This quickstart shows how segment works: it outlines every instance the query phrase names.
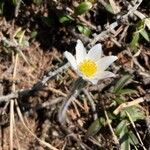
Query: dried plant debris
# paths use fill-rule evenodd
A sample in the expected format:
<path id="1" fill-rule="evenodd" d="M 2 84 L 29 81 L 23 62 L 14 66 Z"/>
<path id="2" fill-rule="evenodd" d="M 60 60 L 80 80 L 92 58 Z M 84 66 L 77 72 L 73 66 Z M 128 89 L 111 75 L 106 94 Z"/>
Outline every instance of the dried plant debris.
<path id="1" fill-rule="evenodd" d="M 0 131 L 0 149 L 5 150 L 21 149 L 32 150 L 38 149 L 45 150 L 49 149 L 54 150 L 72 150 L 76 149 L 93 150 L 131 150 L 145 150 L 150 149 L 150 143 L 149 118 L 150 111 L 149 107 L 150 101 L 150 13 L 150 0 L 142 0 L 81 0 L 46 0 L 48 1 L 36 0 L 29 1 L 21 0 L 1 0 L 0 3 Z"/>

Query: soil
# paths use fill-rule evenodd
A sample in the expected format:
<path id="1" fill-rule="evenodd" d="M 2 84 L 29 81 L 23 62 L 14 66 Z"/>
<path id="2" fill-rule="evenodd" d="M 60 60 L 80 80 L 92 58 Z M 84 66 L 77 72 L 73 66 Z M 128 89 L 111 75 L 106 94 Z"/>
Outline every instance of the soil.
<path id="1" fill-rule="evenodd" d="M 117 15 L 114 15 L 105 10 L 103 6 L 98 2 L 94 2 L 92 10 L 82 16 L 87 22 L 97 27 L 97 29 L 91 29 L 93 34 L 88 37 L 78 31 L 76 25 L 80 20 L 76 19 L 72 23 L 64 24 L 59 22 L 60 15 L 66 12 L 66 7 L 73 9 L 75 4 L 73 4 L 81 1 L 74 1 L 68 0 L 68 2 L 62 0 L 55 3 L 55 1 L 44 1 L 39 5 L 34 2 L 28 1 L 22 1 L 18 11 L 18 15 L 15 16 L 16 7 L 13 3 L 6 0 L 4 7 L 4 11 L 0 18 L 0 95 L 7 95 L 13 92 L 32 88 L 34 84 L 42 80 L 44 76 L 47 76 L 48 72 L 56 70 L 67 62 L 63 55 L 66 50 L 74 54 L 77 39 L 81 39 L 86 47 L 90 48 L 89 42 L 97 35 L 107 29 L 107 24 L 111 24 L 117 20 Z M 81 149 L 87 149 L 98 150 L 105 149 L 112 150 L 119 149 L 114 140 L 108 125 L 102 127 L 100 131 L 90 137 L 85 137 L 88 129 L 94 120 L 92 109 L 87 97 L 83 91 L 77 96 L 76 100 L 70 106 L 67 112 L 68 121 L 63 127 L 58 120 L 58 113 L 64 101 L 71 91 L 75 81 L 79 76 L 69 67 L 51 79 L 39 90 L 33 92 L 26 96 L 16 99 L 17 105 L 15 102 L 14 109 L 13 150 L 47 150 L 49 148 L 39 142 L 34 135 L 58 149 L 72 150 Z M 130 49 L 129 44 L 138 19 L 131 16 L 124 24 L 120 24 L 114 31 L 116 35 L 111 36 L 109 33 L 107 38 L 100 38 L 97 43 L 102 42 L 104 54 L 108 55 L 112 54 L 118 56 L 118 60 L 110 67 L 110 71 L 117 74 L 116 78 L 111 78 L 98 82 L 98 86 L 87 83 L 86 88 L 90 94 L 96 106 L 96 113 L 99 117 L 104 116 L 104 108 L 111 112 L 114 108 L 110 106 L 115 96 L 111 92 L 116 82 L 125 74 L 132 75 L 132 79 L 126 85 L 127 88 L 135 89 L 138 93 L 125 96 L 127 102 L 143 97 L 145 101 L 139 104 L 146 114 L 144 119 L 135 122 L 142 140 L 147 150 L 150 146 L 148 143 L 149 139 L 149 127 L 147 124 L 149 120 L 150 84 L 150 44 L 142 38 L 140 40 L 138 50 L 136 51 Z M 0 102 L 0 150 L 6 150 L 10 149 L 10 115 L 10 102 Z M 145 0 L 138 8 L 144 15 L 149 16 L 150 14 L 149 8 L 150 4 Z M 123 4 L 123 0 L 115 2 L 120 6 L 122 10 L 118 16 L 127 13 L 127 7 Z M 116 43 L 122 36 L 123 32 L 129 24 L 120 46 Z M 23 42 L 19 45 L 12 46 L 10 42 L 15 43 L 20 41 L 21 33 L 23 36 Z M 26 125 L 32 133 L 25 127 L 17 110 L 18 106 Z M 111 124 L 115 130 L 117 121 Z M 15 66 L 17 75 L 13 76 Z M 9 42 L 6 43 L 2 38 L 6 38 Z M 17 49 L 21 50 L 23 54 L 19 53 Z M 137 149 L 142 149 L 141 144 Z M 134 60 L 133 55 L 137 55 Z M 16 59 L 18 60 L 16 64 Z"/>

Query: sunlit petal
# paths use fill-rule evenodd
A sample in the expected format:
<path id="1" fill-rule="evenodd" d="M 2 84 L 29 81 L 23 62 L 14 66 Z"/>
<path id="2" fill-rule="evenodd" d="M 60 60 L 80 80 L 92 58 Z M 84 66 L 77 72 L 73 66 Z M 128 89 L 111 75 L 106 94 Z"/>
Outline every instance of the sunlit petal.
<path id="1" fill-rule="evenodd" d="M 95 76 L 100 80 L 101 79 L 110 78 L 108 77 L 113 77 L 117 76 L 113 73 L 109 71 L 105 71 L 103 72 L 98 72 L 100 73 Z"/>
<path id="2" fill-rule="evenodd" d="M 66 51 L 65 50 L 64 55 L 70 63 L 72 68 L 75 70 L 77 70 L 77 66 L 75 58 L 70 52 Z"/>
<path id="3" fill-rule="evenodd" d="M 76 59 L 78 65 L 86 56 L 86 50 L 81 40 L 77 40 L 77 44 L 75 48 L 76 50 Z"/>
<path id="4" fill-rule="evenodd" d="M 109 67 L 114 61 L 118 59 L 118 57 L 116 56 L 108 56 L 101 58 L 97 63 L 100 69 L 103 71 Z"/>
<path id="5" fill-rule="evenodd" d="M 88 80 L 93 84 L 96 85 L 97 84 L 99 79 L 98 79 L 94 78 L 96 79 L 92 79 Z"/>
<path id="6" fill-rule="evenodd" d="M 97 44 L 91 48 L 87 55 L 87 57 L 93 59 L 91 60 L 97 61 L 101 58 L 102 54 L 102 45 L 101 44 Z"/>
<path id="7" fill-rule="evenodd" d="M 77 44 L 75 50 L 76 48 L 76 55 L 75 57 L 70 53 L 66 51 L 64 54 L 66 58 L 67 58 L 71 65 L 71 66 L 79 76 L 81 76 L 84 80 L 89 81 L 94 84 L 97 84 L 100 79 L 104 79 L 110 77 L 115 77 L 115 74 L 111 73 L 113 72 L 105 71 L 116 59 L 119 59 L 115 56 L 108 56 L 101 58 L 102 56 L 103 51 L 102 50 L 102 46 L 101 44 L 97 44 L 93 47 L 92 47 L 88 53 L 87 55 L 86 50 L 83 44 L 80 40 L 77 40 Z"/>
<path id="8" fill-rule="evenodd" d="M 93 84 L 97 84 L 97 83 L 99 79 L 97 78 L 89 78 L 85 77 L 83 74 L 81 75 L 84 80 L 89 81 Z"/>

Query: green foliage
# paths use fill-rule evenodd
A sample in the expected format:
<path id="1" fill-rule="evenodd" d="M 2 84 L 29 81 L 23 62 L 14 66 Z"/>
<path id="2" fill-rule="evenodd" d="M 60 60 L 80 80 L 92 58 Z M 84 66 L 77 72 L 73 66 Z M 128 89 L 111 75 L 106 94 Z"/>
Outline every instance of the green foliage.
<path id="1" fill-rule="evenodd" d="M 150 42 L 150 39 L 148 34 L 146 30 L 144 29 L 143 28 L 140 32 L 140 33 L 147 42 Z"/>
<path id="2" fill-rule="evenodd" d="M 135 145 L 137 145 L 139 142 L 136 136 L 133 132 L 134 131 L 132 131 L 128 128 L 129 124 L 129 121 L 127 120 L 122 120 L 118 125 L 116 128 L 115 132 L 118 137 L 119 137 L 121 145 L 121 149 L 124 150 L 130 150 L 130 144 Z"/>
<path id="3" fill-rule="evenodd" d="M 109 4 L 108 3 L 105 7 L 105 8 L 109 13 L 114 14 L 114 12 L 111 5 Z"/>
<path id="4" fill-rule="evenodd" d="M 85 13 L 91 9 L 92 7 L 92 3 L 88 1 L 84 1 L 86 2 L 81 2 L 78 7 L 75 8 L 75 13 L 76 15 L 80 15 Z"/>
<path id="5" fill-rule="evenodd" d="M 30 37 L 32 39 L 36 38 L 37 34 L 38 34 L 37 31 L 32 31 Z"/>
<path id="6" fill-rule="evenodd" d="M 123 89 L 126 84 L 132 77 L 131 75 L 124 75 L 116 84 L 114 87 L 113 92 L 113 93 L 117 94 L 126 93 L 133 92 L 133 90 L 129 89 Z"/>
<path id="7" fill-rule="evenodd" d="M 115 133 L 119 136 L 122 131 L 125 130 L 126 126 L 127 126 L 128 122 L 127 120 L 122 120 L 118 125 L 116 128 Z"/>
<path id="8" fill-rule="evenodd" d="M 82 33 L 87 36 L 90 36 L 92 32 L 89 28 L 83 25 L 77 25 L 77 27 L 80 33 Z"/>
<path id="9" fill-rule="evenodd" d="M 130 150 L 130 145 L 133 145 L 135 148 L 136 150 L 136 145 L 140 144 L 136 136 L 130 127 L 130 125 L 131 123 L 128 115 L 130 115 L 130 119 L 131 117 L 133 122 L 134 122 L 138 121 L 136 120 L 144 119 L 145 115 L 144 111 L 139 108 L 141 107 L 135 106 L 131 106 L 129 107 L 123 108 L 117 116 L 120 122 L 117 126 L 115 131 L 117 136 L 119 137 L 121 145 L 121 149 L 126 150 Z M 117 82 L 113 90 L 117 97 L 115 99 L 116 103 L 120 105 L 125 102 L 125 98 L 122 96 L 125 94 L 131 94 L 136 92 L 136 90 L 125 88 L 125 86 L 127 83 L 132 77 L 131 75 L 125 75 Z"/>
<path id="10" fill-rule="evenodd" d="M 130 75 L 124 75 L 121 79 L 117 81 L 116 85 L 114 87 L 113 92 L 115 95 L 116 96 L 114 100 L 116 102 L 115 105 L 111 105 L 113 106 L 112 108 L 111 106 L 107 111 L 108 117 L 111 122 L 111 123 L 115 123 L 112 125 L 116 125 L 115 132 L 119 139 L 121 147 L 122 150 L 130 150 L 132 144 L 137 150 L 137 145 L 139 145 L 140 144 L 136 135 L 134 131 L 133 133 L 132 123 L 133 122 L 133 123 L 141 119 L 144 119 L 145 117 L 145 112 L 138 106 L 137 105 L 128 107 L 122 108 L 119 114 L 115 115 L 113 113 L 114 108 L 113 107 L 115 106 L 116 108 L 119 104 L 120 105 L 125 103 L 125 99 L 124 94 L 128 94 L 135 93 L 136 91 L 136 90 L 125 88 L 126 84 L 127 86 L 128 81 L 132 79 L 132 76 Z M 88 129 L 86 136 L 86 137 L 93 136 L 104 126 L 105 126 L 108 124 L 104 117 L 102 115 L 102 117 L 94 121 Z M 131 123 L 131 119 L 132 121 Z"/>
<path id="11" fill-rule="evenodd" d="M 130 43 L 130 47 L 134 49 L 135 49 L 139 46 L 139 42 L 138 44 L 140 35 L 138 32 L 134 32 L 136 33 L 133 33 L 133 37 L 131 42 Z"/>
<path id="12" fill-rule="evenodd" d="M 145 26 L 149 26 L 148 27 L 150 26 L 149 24 L 149 20 L 146 20 L 149 18 L 145 18 L 145 19 L 139 21 L 136 25 L 135 32 L 133 34 L 132 41 L 131 39 L 130 46 L 131 48 L 136 50 L 139 45 L 140 37 L 142 37 L 148 42 L 150 42 L 150 38 L 148 32 L 145 28 Z"/>
<path id="13" fill-rule="evenodd" d="M 89 137 L 95 135 L 101 128 L 103 126 L 106 124 L 105 120 L 102 116 L 101 118 L 96 119 L 90 126 L 88 129 L 87 133 L 86 133 L 85 137 Z"/>
<path id="14" fill-rule="evenodd" d="M 121 145 L 121 149 L 129 150 L 131 144 L 135 146 L 138 144 L 139 144 L 139 142 L 136 136 L 132 130 L 130 128 L 130 120 L 128 116 L 129 115 L 130 115 L 130 119 L 131 117 L 133 122 L 134 122 L 141 119 L 144 119 L 145 115 L 144 113 L 139 107 L 135 106 L 131 106 L 131 107 L 126 108 L 122 111 L 121 111 L 120 115 L 120 119 L 121 121 L 116 128 L 115 132 L 119 137 Z M 127 114 L 128 112 L 128 115 Z"/>
<path id="15" fill-rule="evenodd" d="M 120 114 L 120 116 L 123 120 L 124 119 L 127 117 L 127 112 L 129 114 L 133 121 L 134 122 L 141 119 L 144 119 L 145 115 L 145 113 L 137 106 L 130 106 L 132 107 L 128 107 L 122 110 Z"/>
<path id="16" fill-rule="evenodd" d="M 62 23 L 69 23 L 74 20 L 70 15 L 65 15 L 67 14 L 60 16 L 59 18 L 59 22 Z"/>
<path id="17" fill-rule="evenodd" d="M 122 95 L 135 93 L 138 91 L 131 89 L 122 89 L 118 91 L 118 94 Z"/>
<path id="18" fill-rule="evenodd" d="M 59 18 L 59 22 L 65 25 L 74 21 L 75 26 L 77 27 L 78 31 L 86 36 L 90 36 L 92 33 L 91 29 L 88 27 L 82 24 L 82 22 L 78 17 L 78 15 L 81 15 L 89 11 L 92 7 L 92 2 L 88 1 L 83 1 L 85 2 L 81 2 L 77 7 L 76 6 L 72 15 L 63 14 L 63 15 L 58 16 Z"/>

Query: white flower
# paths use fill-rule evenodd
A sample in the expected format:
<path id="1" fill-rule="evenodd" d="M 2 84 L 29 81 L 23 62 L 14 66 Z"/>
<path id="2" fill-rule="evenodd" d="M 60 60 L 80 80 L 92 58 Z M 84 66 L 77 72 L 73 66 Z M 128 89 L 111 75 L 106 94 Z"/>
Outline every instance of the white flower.
<path id="1" fill-rule="evenodd" d="M 75 50 L 76 48 L 76 56 L 74 57 L 70 52 L 66 51 L 64 53 L 65 57 L 67 58 L 70 63 L 72 68 L 76 71 L 76 73 L 84 79 L 89 81 L 93 83 L 93 84 L 97 84 L 98 80 L 110 77 L 114 77 L 116 75 L 111 72 L 107 71 L 104 71 L 117 59 L 119 59 L 115 56 L 106 56 L 101 58 L 103 52 L 102 51 L 102 46 L 101 44 L 97 44 L 89 50 L 88 54 L 83 44 L 80 40 L 77 40 L 77 44 Z"/>

